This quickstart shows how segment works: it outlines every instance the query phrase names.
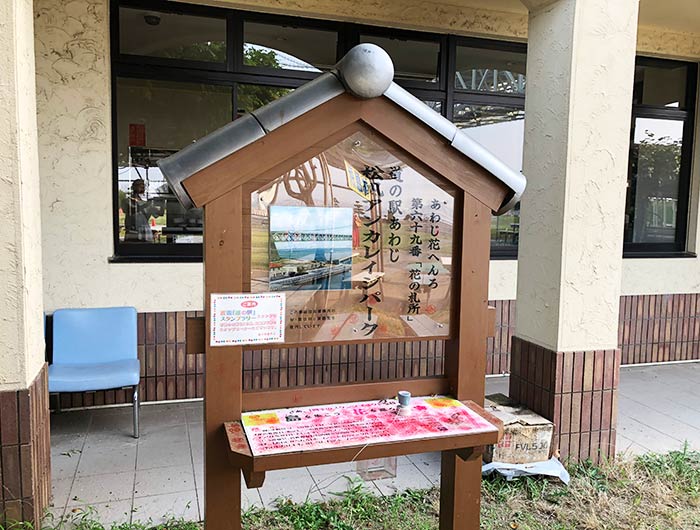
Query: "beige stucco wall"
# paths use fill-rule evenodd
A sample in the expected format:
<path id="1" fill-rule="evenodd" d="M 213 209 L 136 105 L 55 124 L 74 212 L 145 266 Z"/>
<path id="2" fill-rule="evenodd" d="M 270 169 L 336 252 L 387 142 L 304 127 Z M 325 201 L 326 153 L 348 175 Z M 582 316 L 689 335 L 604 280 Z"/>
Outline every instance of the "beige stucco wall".
<path id="1" fill-rule="evenodd" d="M 44 292 L 47 311 L 69 306 L 134 305 L 141 311 L 198 309 L 202 307 L 202 268 L 200 264 L 109 264 L 108 259 L 112 254 L 112 198 L 108 0 L 35 0 L 36 26 L 37 98 L 39 130 L 44 266 Z M 220 0 L 218 5 L 344 20 L 357 20 L 380 25 L 524 40 L 526 36 L 526 14 L 482 9 L 459 5 L 405 1 L 312 0 L 301 2 L 293 0 Z M 517 264 L 513 261 L 492 262 L 490 297 L 496 299 L 515 299 Z M 700 56 L 700 47 L 676 36 L 648 38 L 641 34 L 640 41 L 646 50 L 665 56 Z M 645 275 L 644 270 L 660 260 L 647 260 L 639 266 L 625 262 L 625 275 L 637 274 L 633 287 L 623 279 L 623 289 L 656 289 L 655 285 L 666 285 L 659 275 Z M 676 279 L 678 289 L 685 292 L 693 289 L 696 281 Z"/>
<path id="2" fill-rule="evenodd" d="M 35 97 L 32 0 L 3 0 L 0 5 L 0 116 L 0 242 L 0 391 L 28 388 L 38 373 L 44 361 L 42 294 L 41 224 L 39 202 L 39 175 L 37 153 L 37 129 Z"/>
<path id="3" fill-rule="evenodd" d="M 367 24 L 452 34 L 523 41 L 527 40 L 528 21 L 526 7 L 515 0 L 511 2 L 495 2 L 488 0 L 471 0 L 467 2 L 451 2 L 408 0 L 305 0 L 191 0 L 196 3 L 248 10 L 306 16 L 334 20 L 359 21 Z M 661 28 L 654 25 L 654 17 L 652 13 L 640 23 L 637 39 L 637 49 L 640 54 L 671 58 L 700 59 L 700 32 L 691 33 L 666 27 Z M 683 28 L 684 9 L 696 9 L 695 0 L 689 0 L 674 13 Z M 642 0 L 648 4 L 659 0 Z"/>
<path id="4" fill-rule="evenodd" d="M 202 307 L 202 264 L 110 264 L 107 259 L 113 254 L 112 225 L 111 119 L 108 0 L 35 0 L 36 23 L 37 95 L 42 203 L 45 307 L 48 312 L 60 307 L 134 305 L 140 311 L 152 311 L 198 309 Z"/>

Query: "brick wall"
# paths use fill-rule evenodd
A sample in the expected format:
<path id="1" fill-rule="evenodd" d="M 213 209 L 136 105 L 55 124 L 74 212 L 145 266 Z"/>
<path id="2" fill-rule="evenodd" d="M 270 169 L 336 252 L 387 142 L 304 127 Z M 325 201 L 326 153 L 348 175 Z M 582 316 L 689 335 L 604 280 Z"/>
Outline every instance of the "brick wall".
<path id="1" fill-rule="evenodd" d="M 244 359 L 244 389 L 335 383 L 345 381 L 373 380 L 400 377 L 404 374 L 438 375 L 442 373 L 442 343 L 424 341 L 406 345 L 337 347 L 326 350 L 311 347 L 288 350 L 259 350 L 246 352 Z M 626 296 L 621 298 L 620 321 L 620 347 L 623 365 L 649 362 L 700 359 L 700 294 Z M 138 314 L 138 351 L 141 362 L 141 398 L 148 401 L 203 397 L 204 354 L 185 354 L 185 319 L 189 316 L 202 316 L 201 312 L 160 312 Z M 512 335 L 515 331 L 515 300 L 491 301 L 496 310 L 496 335 L 488 340 L 487 359 L 487 374 L 510 373 Z M 63 408 L 131 402 L 128 389 L 86 393 L 61 394 Z"/>
<path id="2" fill-rule="evenodd" d="M 329 348 L 312 347 L 288 349 L 249 350 L 244 352 L 243 367 L 243 390 L 250 390 L 348 382 L 367 381 L 438 375 L 443 374 L 443 341 L 418 341 L 409 343 L 345 345 Z M 202 397 L 204 393 L 204 354 L 185 354 L 186 317 L 202 316 L 201 312 L 164 312 L 160 313 L 142 313 L 138 315 L 138 355 L 141 362 L 140 394 L 142 401 L 156 401 Z M 68 408 L 126 403 L 131 403 L 131 389 L 117 389 L 104 391 L 65 393 L 51 397 L 60 399 L 62 408 Z"/>
<path id="3" fill-rule="evenodd" d="M 619 345 L 621 352 L 623 365 L 688 360 L 700 360 L 700 294 L 685 294 L 665 295 L 644 295 L 622 296 L 620 302 Z M 487 363 L 487 374 L 510 373 L 511 338 L 515 331 L 515 300 L 490 302 L 496 307 L 496 337 L 489 340 Z"/>
<path id="4" fill-rule="evenodd" d="M 513 341 L 513 362 L 509 393 L 512 398 L 539 414 L 553 421 L 555 425 L 555 448 L 559 451 L 562 461 L 570 458 L 577 461 L 589 459 L 597 463 L 604 459 L 612 458 L 615 453 L 617 405 L 617 393 L 620 357 L 620 350 L 579 351 L 575 352 L 556 352 L 514 336 Z"/>
<path id="5" fill-rule="evenodd" d="M 48 504 L 51 490 L 49 422 L 47 391 L 47 371 L 45 365 L 30 387 L 25 390 L 0 392 L 0 525 L 13 521 L 25 521 L 36 522 L 40 520 Z"/>

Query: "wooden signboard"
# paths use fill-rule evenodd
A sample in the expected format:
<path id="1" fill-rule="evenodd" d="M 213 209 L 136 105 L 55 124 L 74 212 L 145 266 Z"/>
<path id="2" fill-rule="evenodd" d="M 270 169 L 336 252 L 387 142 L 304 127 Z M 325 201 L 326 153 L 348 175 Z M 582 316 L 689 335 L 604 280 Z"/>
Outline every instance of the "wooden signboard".
<path id="1" fill-rule="evenodd" d="M 240 473 L 250 488 L 260 486 L 269 470 L 442 450 L 440 529 L 478 529 L 482 446 L 497 442 L 502 434 L 502 424 L 483 410 L 486 342 L 492 325 L 487 300 L 491 211 L 503 204 L 509 190 L 491 174 L 452 147 L 430 127 L 384 97 L 360 99 L 346 93 L 333 98 L 186 179 L 183 184 L 195 205 L 205 207 L 205 331 L 188 326 L 188 348 L 206 337 L 205 426 L 205 524 L 208 529 L 240 529 Z M 212 327 L 217 325 L 216 295 L 284 294 L 284 342 L 255 345 L 261 348 L 311 347 L 321 349 L 347 344 L 386 344 L 388 352 L 398 344 L 429 339 L 443 343 L 444 371 L 437 377 L 298 388 L 292 387 L 242 392 L 243 343 L 212 343 Z M 398 390 L 408 390 L 416 396 L 411 416 L 399 417 L 395 399 Z M 358 177 L 349 185 L 348 168 L 353 168 L 371 184 L 369 191 Z"/>

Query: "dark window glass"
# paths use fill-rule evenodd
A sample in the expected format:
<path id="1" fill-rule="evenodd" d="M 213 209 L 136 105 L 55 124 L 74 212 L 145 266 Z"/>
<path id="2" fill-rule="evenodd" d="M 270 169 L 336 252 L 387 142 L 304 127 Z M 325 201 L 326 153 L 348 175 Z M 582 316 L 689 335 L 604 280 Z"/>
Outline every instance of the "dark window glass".
<path id="1" fill-rule="evenodd" d="M 229 122 L 232 115 L 232 103 L 231 88 L 202 84 L 122 78 L 118 78 L 116 86 L 118 165 L 118 199 L 119 241 L 126 243 L 202 243 L 202 212 L 198 209 L 184 211 L 166 183 L 157 165 L 157 161 L 171 154 Z M 187 113 L 185 118 L 182 112 L 185 108 Z"/>
<path id="2" fill-rule="evenodd" d="M 406 40 L 397 38 L 383 37 L 371 35 L 363 35 L 359 38 L 361 43 L 373 43 L 383 48 L 391 56 L 394 66 L 396 80 L 436 83 L 438 81 L 440 46 L 439 41 Z"/>
<path id="3" fill-rule="evenodd" d="M 526 81 L 526 53 L 518 52 L 458 46 L 456 56 L 456 70 L 454 74 L 455 89 L 460 90 L 478 92 L 493 92 L 515 94 L 524 94 Z"/>
<path id="4" fill-rule="evenodd" d="M 438 101 L 434 101 L 424 100 L 426 101 L 422 101 L 433 110 L 439 114 L 443 114 L 443 106 L 442 102 Z"/>
<path id="5" fill-rule="evenodd" d="M 291 92 L 294 89 L 262 85 L 244 84 L 238 84 L 237 89 L 237 117 L 253 111 Z"/>
<path id="6" fill-rule="evenodd" d="M 465 133 L 488 149 L 516 171 L 521 171 L 524 135 L 524 109 L 487 105 L 475 105 L 464 103 L 456 103 L 454 107 L 454 123 Z M 491 241 L 492 249 L 503 251 L 509 250 L 514 254 L 517 248 L 519 238 L 520 204 L 502 216 L 493 216 L 491 226 Z"/>
<path id="7" fill-rule="evenodd" d="M 226 21 L 222 18 L 195 16 L 122 7 L 119 11 L 120 37 L 120 53 L 174 59 L 222 63 L 226 61 Z"/>
<path id="8" fill-rule="evenodd" d="M 633 124 L 634 130 L 633 143 L 631 147 L 630 174 L 628 183 L 625 225 L 625 243 L 675 243 L 677 225 L 684 122 L 677 120 L 644 118 L 638 117 Z"/>
<path id="9" fill-rule="evenodd" d="M 244 22 L 244 52 L 243 63 L 248 66 L 317 72 L 331 68 L 336 63 L 337 37 L 337 32 L 316 29 L 268 24 L 253 22 Z"/>
<path id="10" fill-rule="evenodd" d="M 669 61 L 666 63 L 662 62 L 654 63 L 655 66 L 637 65 L 635 69 L 634 92 L 633 101 L 635 105 L 650 105 L 686 109 L 686 97 L 688 66 Z"/>

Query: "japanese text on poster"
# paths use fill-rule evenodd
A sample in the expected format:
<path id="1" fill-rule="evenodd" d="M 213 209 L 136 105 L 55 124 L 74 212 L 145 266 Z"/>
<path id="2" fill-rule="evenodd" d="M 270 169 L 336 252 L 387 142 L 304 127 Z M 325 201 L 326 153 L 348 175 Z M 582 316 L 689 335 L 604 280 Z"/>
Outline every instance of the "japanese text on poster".
<path id="1" fill-rule="evenodd" d="M 285 293 L 261 293 L 259 294 L 211 294 L 211 333 L 210 342 L 211 346 L 258 344 L 284 342 L 285 318 Z"/>
<path id="2" fill-rule="evenodd" d="M 398 402 L 394 399 L 252 412 L 242 414 L 242 423 L 252 451 L 255 456 L 314 450 L 359 446 L 375 443 L 402 441 L 488 432 L 497 429 L 461 402 L 445 396 L 412 398 L 412 414 L 408 416 L 397 416 Z"/>

